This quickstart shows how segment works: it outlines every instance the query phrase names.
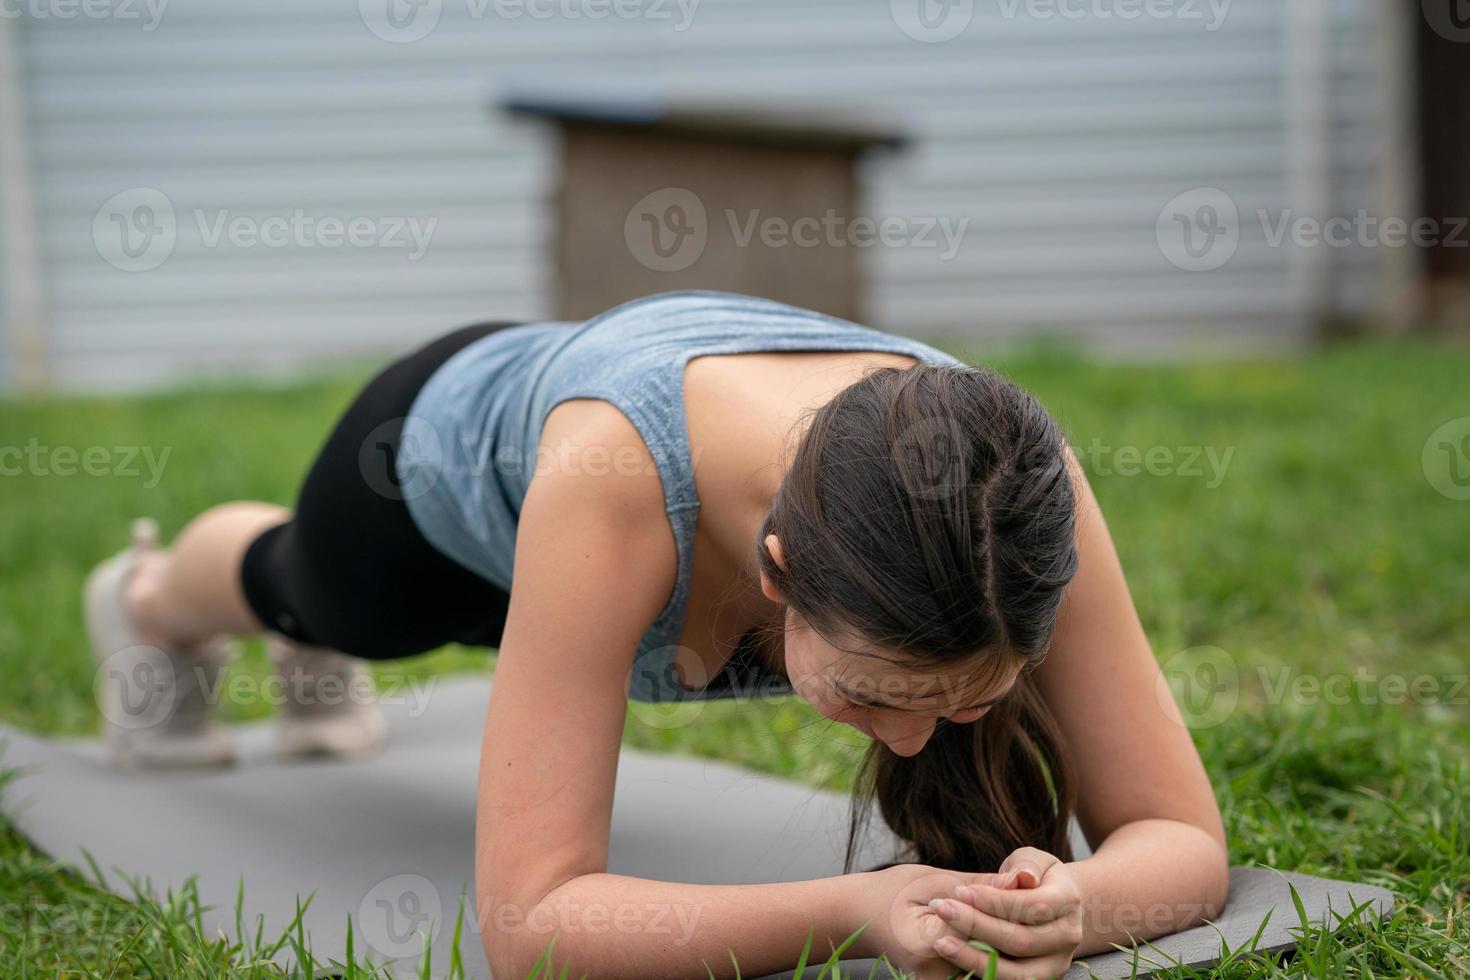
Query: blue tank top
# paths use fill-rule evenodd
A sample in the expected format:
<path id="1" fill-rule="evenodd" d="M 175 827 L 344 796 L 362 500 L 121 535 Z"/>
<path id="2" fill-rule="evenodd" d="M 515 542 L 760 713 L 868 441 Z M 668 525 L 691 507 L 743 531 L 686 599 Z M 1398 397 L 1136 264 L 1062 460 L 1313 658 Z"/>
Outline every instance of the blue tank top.
<path id="1" fill-rule="evenodd" d="M 775 351 L 880 351 L 907 355 L 923 361 L 963 366 L 963 362 L 922 342 L 774 301 L 713 291 L 682 291 L 633 300 L 582 323 L 538 322 L 501 329 L 467 345 L 438 368 L 420 390 L 406 419 L 395 466 L 400 489 L 413 521 L 434 548 L 502 589 L 510 591 L 519 513 L 537 464 L 543 422 L 554 407 L 567 399 L 596 398 L 615 405 L 639 432 L 658 469 L 678 554 L 676 580 L 671 596 L 639 644 L 628 695 L 635 700 L 654 702 L 704 699 L 791 692 L 790 687 L 739 656 L 701 691 L 690 693 L 676 682 L 674 666 L 690 588 L 698 504 L 684 406 L 684 365 L 696 356 Z"/>

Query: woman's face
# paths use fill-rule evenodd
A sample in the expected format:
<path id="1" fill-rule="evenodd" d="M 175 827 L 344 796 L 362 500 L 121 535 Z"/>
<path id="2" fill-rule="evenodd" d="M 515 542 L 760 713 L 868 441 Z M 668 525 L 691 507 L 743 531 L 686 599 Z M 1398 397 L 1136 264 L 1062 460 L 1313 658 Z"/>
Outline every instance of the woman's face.
<path id="1" fill-rule="evenodd" d="M 763 571 L 760 575 L 761 591 L 770 599 L 785 605 L 784 667 L 793 688 L 826 718 L 850 725 L 871 738 L 880 740 L 899 756 L 914 756 L 925 746 L 941 718 L 960 725 L 975 722 L 1010 691 L 1021 671 L 1019 659 L 982 654 L 943 670 L 905 668 L 903 652 L 875 648 L 855 636 L 839 637 L 837 645 L 809 626 L 791 609 Z M 786 567 L 779 537 L 770 533 L 763 542 L 777 564 Z"/>
<path id="2" fill-rule="evenodd" d="M 869 737 L 884 742 L 896 755 L 913 756 L 924 747 L 941 719 L 960 724 L 975 722 L 1009 691 L 1019 674 L 1019 663 L 1002 665 L 986 655 L 944 671 L 904 669 L 902 653 L 874 649 L 855 639 L 835 645 L 804 623 L 788 606 L 786 611 L 785 668 L 794 689 L 825 717 L 852 726 Z"/>

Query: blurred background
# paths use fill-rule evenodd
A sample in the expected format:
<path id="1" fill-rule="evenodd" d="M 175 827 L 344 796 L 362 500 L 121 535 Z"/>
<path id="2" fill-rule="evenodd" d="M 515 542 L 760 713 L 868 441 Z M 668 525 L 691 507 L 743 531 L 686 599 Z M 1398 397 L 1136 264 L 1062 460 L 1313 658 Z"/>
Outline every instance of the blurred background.
<path id="1" fill-rule="evenodd" d="M 1470 316 L 1470 231 L 1454 216 L 1470 214 L 1470 18 L 1452 2 L 1382 0 L 280 0 L 3 0 L 0 4 L 1 375 L 9 389 L 121 389 L 210 376 L 292 372 L 346 357 L 378 357 L 477 318 L 580 318 L 636 295 L 683 287 L 735 288 L 826 309 L 896 332 L 994 345 L 1036 335 L 1127 354 L 1293 350 L 1335 333 L 1463 329 Z"/>

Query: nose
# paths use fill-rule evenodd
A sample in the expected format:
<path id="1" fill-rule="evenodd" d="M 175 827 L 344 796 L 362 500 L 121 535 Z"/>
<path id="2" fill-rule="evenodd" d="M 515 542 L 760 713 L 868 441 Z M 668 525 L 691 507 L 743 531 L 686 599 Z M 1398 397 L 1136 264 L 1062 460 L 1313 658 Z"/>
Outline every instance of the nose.
<path id="1" fill-rule="evenodd" d="M 872 735 L 882 741 L 896 754 L 903 757 L 911 757 L 919 753 L 932 735 L 936 723 L 935 719 L 896 712 L 886 717 L 874 717 L 871 722 Z"/>

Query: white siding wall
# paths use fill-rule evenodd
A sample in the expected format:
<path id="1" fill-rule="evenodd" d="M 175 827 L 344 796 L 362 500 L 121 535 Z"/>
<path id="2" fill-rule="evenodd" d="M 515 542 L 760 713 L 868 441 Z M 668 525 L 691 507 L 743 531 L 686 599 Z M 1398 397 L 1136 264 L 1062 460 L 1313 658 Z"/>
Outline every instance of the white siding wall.
<path id="1" fill-rule="evenodd" d="M 968 28 L 946 43 L 920 43 L 899 30 L 887 0 L 701 0 L 686 30 L 670 0 L 671 20 L 504 17 L 472 0 L 428 0 L 440 20 L 423 40 L 390 44 L 365 27 L 361 12 L 385 0 L 172 0 L 151 32 L 147 7 L 135 0 L 139 20 L 23 17 L 18 24 L 41 239 L 51 377 L 63 386 L 138 386 L 190 371 L 290 367 L 335 356 L 385 353 L 472 319 L 537 317 L 551 311 L 547 234 L 556 146 L 546 128 L 495 116 L 488 108 L 512 86 L 864 105 L 901 117 L 918 140 L 906 154 L 866 164 L 867 213 L 970 221 L 959 254 L 946 261 L 933 249 L 876 249 L 868 255 L 874 325 L 918 335 L 959 334 L 983 340 L 1041 328 L 1103 344 L 1168 346 L 1199 341 L 1238 346 L 1299 340 L 1305 326 L 1286 250 L 1266 246 L 1254 212 L 1288 206 L 1286 0 L 1233 0 L 1216 31 L 1206 0 L 1175 0 L 1206 19 L 1029 16 L 1027 0 L 976 0 Z M 1372 116 L 1371 0 L 1331 4 L 1331 204 L 1345 214 L 1372 205 L 1378 123 Z M 438 221 L 425 256 L 410 262 L 404 248 L 209 247 L 195 220 L 233 216 L 404 217 Z M 1183 272 L 1167 262 L 1154 236 L 1159 209 L 1182 190 L 1219 186 L 1238 202 L 1243 228 L 1240 249 L 1223 269 Z M 99 255 L 92 224 L 104 201 L 134 187 L 162 191 L 177 217 L 177 239 L 169 258 L 151 271 L 122 272 Z M 1374 254 L 1333 252 L 1338 310 L 1363 310 L 1375 301 Z M 1129 0 L 1061 0 L 1067 9 L 1122 9 Z"/>

